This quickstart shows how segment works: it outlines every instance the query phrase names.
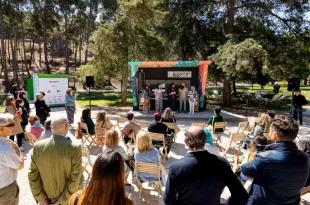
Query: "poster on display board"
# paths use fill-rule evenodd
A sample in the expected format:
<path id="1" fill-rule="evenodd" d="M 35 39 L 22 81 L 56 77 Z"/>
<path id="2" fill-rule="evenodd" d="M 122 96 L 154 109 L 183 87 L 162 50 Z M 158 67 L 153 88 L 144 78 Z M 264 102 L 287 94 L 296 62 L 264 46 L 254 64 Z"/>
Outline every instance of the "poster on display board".
<path id="1" fill-rule="evenodd" d="M 69 75 L 61 74 L 37 74 L 32 77 L 32 84 L 33 90 L 29 93 L 33 93 L 33 100 L 35 100 L 35 94 L 41 91 L 45 92 L 45 96 L 44 98 L 46 102 L 49 106 L 64 106 L 65 102 L 65 94 L 68 88 L 68 79 Z"/>

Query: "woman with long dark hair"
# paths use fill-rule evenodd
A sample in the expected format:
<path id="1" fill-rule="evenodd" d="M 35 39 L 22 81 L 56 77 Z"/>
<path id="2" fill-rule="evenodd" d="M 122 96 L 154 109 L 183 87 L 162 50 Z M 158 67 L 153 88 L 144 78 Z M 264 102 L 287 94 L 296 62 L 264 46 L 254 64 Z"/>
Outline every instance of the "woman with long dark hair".
<path id="1" fill-rule="evenodd" d="M 22 111 L 20 108 L 20 110 L 16 108 L 16 102 L 14 96 L 8 96 L 5 101 L 4 104 L 6 108 L 5 109 L 5 113 L 9 113 L 13 115 L 14 117 L 15 124 L 12 135 L 10 138 L 13 142 L 14 140 L 14 136 L 16 135 L 18 147 L 19 147 L 21 151 L 25 151 L 24 150 L 22 146 L 22 140 L 24 135 L 24 131 L 21 125 L 22 120 L 21 115 L 22 115 Z"/>
<path id="2" fill-rule="evenodd" d="M 95 125 L 92 119 L 91 118 L 91 112 L 89 108 L 86 108 L 82 111 L 81 122 L 87 124 L 89 134 L 91 134 L 91 135 L 95 134 Z"/>
<path id="3" fill-rule="evenodd" d="M 71 127 L 72 124 L 74 124 L 74 115 L 76 112 L 76 105 L 75 101 L 76 99 L 73 93 L 73 91 L 70 87 L 69 89 L 67 89 L 65 97 L 65 107 L 67 115 L 67 118 Z"/>
<path id="4" fill-rule="evenodd" d="M 50 114 L 51 110 L 50 109 L 46 103 L 44 99 L 45 94 L 41 92 L 40 92 L 36 94 L 36 99 L 37 97 L 36 103 L 35 101 L 36 114 L 40 119 L 41 124 L 44 125 L 45 122 L 47 118 Z"/>
<path id="5" fill-rule="evenodd" d="M 92 173 L 92 177 L 90 181 L 88 186 L 80 193 L 76 193 L 72 195 L 69 201 L 69 205 L 131 205 L 135 204 L 129 199 L 125 195 L 124 167 L 124 162 L 122 157 L 119 153 L 112 151 L 108 151 L 103 155 L 99 155 L 94 165 Z"/>

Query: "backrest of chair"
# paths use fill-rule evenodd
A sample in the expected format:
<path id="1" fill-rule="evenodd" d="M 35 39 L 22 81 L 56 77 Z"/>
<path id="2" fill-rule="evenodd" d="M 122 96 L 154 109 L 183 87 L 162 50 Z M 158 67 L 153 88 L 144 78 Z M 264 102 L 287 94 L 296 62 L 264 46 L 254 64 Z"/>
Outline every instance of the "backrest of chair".
<path id="1" fill-rule="evenodd" d="M 242 141 L 244 142 L 246 139 L 246 135 L 243 133 L 234 133 L 236 134 L 231 134 L 231 141 L 239 141 L 237 142 Z"/>
<path id="2" fill-rule="evenodd" d="M 148 127 L 149 126 L 149 122 L 147 121 L 139 120 L 137 121 L 140 126 L 143 127 Z"/>
<path id="3" fill-rule="evenodd" d="M 127 118 L 119 117 L 116 118 L 117 123 L 124 123 L 128 121 Z"/>
<path id="4" fill-rule="evenodd" d="M 176 134 L 177 134 L 181 131 L 177 124 L 176 123 L 168 122 L 162 122 L 165 124 L 171 129 L 174 129 L 175 133 Z"/>
<path id="5" fill-rule="evenodd" d="M 257 99 L 262 97 L 260 93 L 259 92 L 255 92 L 255 98 Z"/>
<path id="6" fill-rule="evenodd" d="M 279 94 L 275 94 L 271 100 L 272 101 L 274 101 L 280 98 L 282 96 Z"/>
<path id="7" fill-rule="evenodd" d="M 138 176 L 140 172 L 152 174 L 154 174 L 158 175 L 159 178 L 158 179 L 160 178 L 160 168 L 159 164 L 155 163 L 136 162 L 135 165 L 135 170 Z"/>
<path id="8" fill-rule="evenodd" d="M 88 135 L 89 135 L 88 127 L 86 123 L 79 122 L 78 125 L 80 128 L 85 130 Z"/>
<path id="9" fill-rule="evenodd" d="M 82 157 L 88 158 L 87 159 L 87 160 L 90 165 L 92 165 L 92 164 L 89 151 L 88 148 L 83 147 L 82 150 Z"/>
<path id="10" fill-rule="evenodd" d="M 225 129 L 226 129 L 227 123 L 228 122 L 215 122 L 213 128 L 214 133 L 216 129 L 223 129 L 223 133 Z"/>
<path id="11" fill-rule="evenodd" d="M 204 123 L 192 123 L 191 127 L 192 126 L 197 126 L 203 129 L 207 128 L 206 127 L 206 124 Z"/>
<path id="12" fill-rule="evenodd" d="M 148 132 L 152 139 L 153 140 L 163 142 L 163 147 L 166 147 L 165 142 L 165 135 L 160 133 L 156 133 Z"/>
<path id="13" fill-rule="evenodd" d="M 243 132 L 247 130 L 248 130 L 249 126 L 249 122 L 247 121 L 243 122 L 239 122 L 239 124 L 238 128 L 237 133 Z"/>

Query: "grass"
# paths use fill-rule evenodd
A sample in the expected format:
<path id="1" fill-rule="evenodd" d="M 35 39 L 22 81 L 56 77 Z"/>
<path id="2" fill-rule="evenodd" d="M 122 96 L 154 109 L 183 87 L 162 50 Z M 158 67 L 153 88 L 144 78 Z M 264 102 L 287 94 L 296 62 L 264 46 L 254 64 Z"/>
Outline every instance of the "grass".
<path id="1" fill-rule="evenodd" d="M 244 86 L 237 86 L 236 88 L 238 97 L 236 98 L 234 97 L 232 98 L 233 106 L 240 107 L 245 107 L 246 105 L 246 101 L 242 99 L 244 90 L 248 90 L 251 93 L 254 98 L 254 93 L 259 91 L 266 90 L 268 91 L 268 98 L 272 98 L 274 94 L 273 91 L 273 86 L 269 85 L 264 86 L 263 90 L 260 85 L 256 84 L 253 85 L 253 91 L 252 89 L 252 85 Z M 288 110 L 290 107 L 291 100 L 288 98 L 285 102 L 278 104 L 271 103 L 267 103 L 266 109 L 281 110 Z M 304 92 L 306 92 L 306 98 L 309 102 L 310 100 L 310 86 L 301 86 L 300 89 Z M 207 87 L 206 89 L 210 96 L 213 92 L 213 90 L 217 90 L 221 93 L 223 92 L 223 88 L 221 87 Z M 259 106 L 258 102 L 252 100 L 250 101 L 249 102 L 249 107 L 255 108 L 259 107 Z M 218 105 L 219 103 L 215 100 L 210 99 L 209 101 L 208 99 L 208 104 L 214 105 Z M 281 87 L 279 91 L 279 94 L 284 94 L 282 93 L 287 92 L 287 87 Z M 291 96 L 291 92 L 289 91 L 289 92 Z"/>
<path id="2" fill-rule="evenodd" d="M 109 91 L 105 91 L 101 92 L 91 92 L 91 104 L 95 106 L 119 106 L 121 102 L 121 92 Z M 89 93 L 87 92 L 77 92 L 77 105 L 81 107 L 85 107 L 89 105 Z M 127 104 L 132 104 L 133 99 L 132 92 L 128 92 L 127 97 Z"/>

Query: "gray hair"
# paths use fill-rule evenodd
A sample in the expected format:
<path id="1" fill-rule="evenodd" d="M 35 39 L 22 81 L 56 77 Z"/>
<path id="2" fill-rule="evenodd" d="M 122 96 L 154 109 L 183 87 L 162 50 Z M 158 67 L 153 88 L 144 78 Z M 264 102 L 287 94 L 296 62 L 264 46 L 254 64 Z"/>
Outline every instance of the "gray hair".
<path id="1" fill-rule="evenodd" d="M 14 116 L 12 114 L 8 113 L 3 113 L 5 114 L 0 114 L 0 127 L 3 126 L 8 125 L 8 122 L 11 121 L 9 120 L 14 121 Z"/>
<path id="2" fill-rule="evenodd" d="M 207 141 L 207 137 L 206 134 L 203 129 L 197 126 L 190 126 L 185 132 L 185 141 L 188 145 L 191 150 L 194 150 L 203 148 Z"/>
<path id="3" fill-rule="evenodd" d="M 302 136 L 304 137 L 300 137 L 298 140 L 297 144 L 298 148 L 304 152 L 309 153 L 310 151 L 310 141 L 309 137 Z"/>
<path id="4" fill-rule="evenodd" d="M 52 118 L 50 117 L 48 118 L 47 118 L 44 124 L 44 129 L 47 130 L 51 130 L 51 124 Z"/>
<path id="5" fill-rule="evenodd" d="M 36 96 L 37 99 L 40 95 L 44 95 L 41 93 L 37 93 Z"/>
<path id="6" fill-rule="evenodd" d="M 67 118 L 63 116 L 59 116 L 61 117 L 55 117 L 51 118 L 51 129 L 52 131 L 56 130 L 60 130 L 64 128 L 65 128 L 65 126 L 69 124 L 69 122 Z"/>

